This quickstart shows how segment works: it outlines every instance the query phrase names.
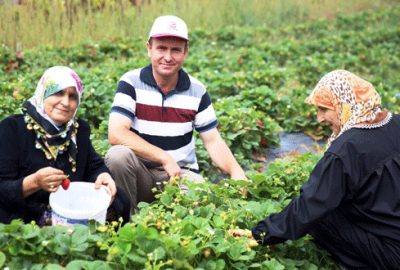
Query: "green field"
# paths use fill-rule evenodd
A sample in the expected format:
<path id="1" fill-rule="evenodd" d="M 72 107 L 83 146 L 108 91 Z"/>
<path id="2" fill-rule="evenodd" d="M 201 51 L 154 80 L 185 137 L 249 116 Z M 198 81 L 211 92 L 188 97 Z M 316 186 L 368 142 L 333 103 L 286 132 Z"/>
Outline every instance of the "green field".
<path id="1" fill-rule="evenodd" d="M 190 48 L 184 69 L 205 84 L 213 101 L 220 124 L 219 129 L 223 138 L 235 154 L 240 164 L 248 169 L 247 175 L 253 182 L 245 198 L 238 192 L 245 183 L 223 179 L 217 184 L 205 183 L 200 191 L 189 183 L 190 191 L 186 196 L 181 196 L 177 187 L 170 186 L 160 194 L 160 200 L 150 205 L 143 204 L 140 212 L 133 217 L 134 222 L 116 231 L 111 226 L 76 227 L 71 235 L 66 228 L 52 227 L 39 228 L 35 225 L 18 223 L 7 225 L 0 224 L 0 266 L 12 269 L 62 269 L 60 264 L 71 269 L 178 269 L 340 269 L 326 255 L 316 248 L 309 236 L 277 245 L 273 251 L 266 247 L 248 247 L 248 238 L 242 237 L 236 238 L 227 234 L 229 228 L 251 228 L 270 213 L 278 211 L 288 203 L 290 198 L 297 196 L 301 185 L 305 182 L 321 154 L 309 153 L 277 160 L 269 165 L 267 170 L 260 173 L 258 169 L 264 166 L 252 159 L 254 152 L 262 153 L 279 144 L 278 131 L 307 133 L 315 138 L 327 138 L 331 130 L 317 123 L 315 109 L 303 102 L 322 76 L 335 69 L 346 69 L 371 82 L 380 94 L 385 108 L 393 112 L 400 112 L 400 100 L 396 96 L 400 91 L 400 49 L 400 5 L 386 6 L 380 2 L 379 7 L 365 7 L 362 12 L 350 11 L 346 16 L 339 13 L 317 10 L 323 15 L 285 22 L 282 18 L 276 25 L 253 22 L 224 25 L 221 18 L 215 18 L 216 28 L 209 25 L 194 26 L 195 18 L 190 25 Z M 97 151 L 104 155 L 110 145 L 107 140 L 108 115 L 119 78 L 125 72 L 148 64 L 145 33 L 140 34 L 95 37 L 91 39 L 77 38 L 77 42 L 48 42 L 28 45 L 29 49 L 16 50 L 16 43 L 4 44 L 0 47 L 0 120 L 19 111 L 20 105 L 33 94 L 37 81 L 47 68 L 56 65 L 67 65 L 79 73 L 84 85 L 84 93 L 78 115 L 89 121 L 92 127 L 92 141 Z M 199 140 L 197 151 L 203 175 L 213 180 L 216 172 Z M 149 28 L 155 15 L 143 22 L 143 28 Z M 346 1 L 360 6 L 362 1 Z M 321 4 L 331 1 L 308 1 Z M 145 13 L 148 6 L 142 6 L 141 12 Z M 182 4 L 182 12 L 189 12 Z M 175 2 L 164 0 L 167 5 Z M 241 0 L 233 3 L 244 5 Z M 5 28 L 3 19 L 0 29 Z"/>
<path id="2" fill-rule="evenodd" d="M 399 4 L 397 0 L 258 0 L 116 0 L 20 0 L 23 5 L 11 5 L 19 0 L 0 0 L 0 44 L 4 44 L 16 51 L 37 47 L 43 44 L 54 45 L 66 45 L 89 40 L 96 41 L 107 38 L 126 37 L 146 37 L 155 18 L 163 14 L 171 14 L 179 16 L 186 21 L 190 30 L 198 28 L 209 29 L 216 29 L 229 26 L 256 26 L 274 28 L 312 21 L 321 18 L 334 18 L 340 15 L 347 15 L 367 10 L 372 10 L 391 7 Z M 136 2 L 136 7 L 131 3 Z"/>

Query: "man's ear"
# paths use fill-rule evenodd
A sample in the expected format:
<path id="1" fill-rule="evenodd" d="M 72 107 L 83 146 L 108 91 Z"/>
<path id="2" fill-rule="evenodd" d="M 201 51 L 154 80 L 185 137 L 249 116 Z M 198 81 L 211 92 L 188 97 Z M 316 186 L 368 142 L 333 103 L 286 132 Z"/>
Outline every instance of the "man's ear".
<path id="1" fill-rule="evenodd" d="M 151 52 L 150 54 L 151 46 L 151 45 L 148 41 L 146 45 L 147 46 L 148 52 L 148 57 L 151 57 Z"/>
<path id="2" fill-rule="evenodd" d="M 186 61 L 186 57 L 189 49 L 189 46 L 186 46 L 184 54 L 184 61 Z"/>

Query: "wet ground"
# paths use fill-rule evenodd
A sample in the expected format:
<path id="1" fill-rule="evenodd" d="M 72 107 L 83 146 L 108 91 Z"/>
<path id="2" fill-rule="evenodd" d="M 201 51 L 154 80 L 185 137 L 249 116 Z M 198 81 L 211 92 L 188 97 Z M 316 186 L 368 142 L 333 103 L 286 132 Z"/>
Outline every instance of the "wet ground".
<path id="1" fill-rule="evenodd" d="M 266 154 L 263 154 L 257 158 L 258 159 L 253 161 L 257 162 L 262 163 L 264 167 L 262 169 L 263 171 L 266 170 L 268 163 L 278 158 L 281 158 L 288 154 L 295 153 L 299 153 L 301 154 L 312 151 L 315 152 L 322 149 L 325 145 L 325 141 L 322 140 L 318 141 L 315 140 L 306 134 L 302 133 L 280 133 L 280 143 L 279 147 L 269 149 Z M 230 176 L 219 173 L 216 179 L 211 179 L 212 182 L 217 183 L 221 179 L 225 179 Z"/>
<path id="2" fill-rule="evenodd" d="M 262 163 L 266 166 L 270 162 L 285 155 L 295 151 L 301 154 L 312 151 L 316 152 L 318 148 L 323 148 L 325 144 L 324 140 L 317 141 L 307 135 L 303 133 L 280 133 L 280 148 L 275 148 L 269 149 L 266 155 L 266 161 Z"/>

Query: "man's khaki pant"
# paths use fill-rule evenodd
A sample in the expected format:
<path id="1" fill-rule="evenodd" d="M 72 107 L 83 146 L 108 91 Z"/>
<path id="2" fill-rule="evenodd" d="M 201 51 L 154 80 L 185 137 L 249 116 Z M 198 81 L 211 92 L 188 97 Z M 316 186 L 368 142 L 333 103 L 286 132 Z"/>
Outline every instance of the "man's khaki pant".
<path id="1" fill-rule="evenodd" d="M 163 182 L 167 181 L 170 179 L 162 166 L 151 167 L 146 167 L 144 163 L 135 154 L 130 148 L 120 145 L 116 145 L 109 149 L 105 157 L 105 163 L 112 173 L 117 185 L 123 189 L 128 196 L 131 204 L 131 214 L 132 216 L 137 208 L 137 204 L 142 201 L 150 203 L 156 199 L 152 190 L 155 186 L 158 189 L 163 188 Z M 184 176 L 190 181 L 194 181 L 196 183 L 203 183 L 204 181 L 203 177 L 198 174 L 182 168 L 181 181 Z M 185 192 L 189 189 L 184 185 L 180 184 L 181 190 Z"/>

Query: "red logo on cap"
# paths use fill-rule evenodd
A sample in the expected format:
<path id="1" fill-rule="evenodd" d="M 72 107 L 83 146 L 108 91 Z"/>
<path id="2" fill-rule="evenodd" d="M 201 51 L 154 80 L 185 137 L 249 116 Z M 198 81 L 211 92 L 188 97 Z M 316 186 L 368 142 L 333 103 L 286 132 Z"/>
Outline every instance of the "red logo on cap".
<path id="1" fill-rule="evenodd" d="M 170 23 L 170 27 L 175 29 L 176 27 L 176 22 L 175 21 L 171 21 Z"/>

